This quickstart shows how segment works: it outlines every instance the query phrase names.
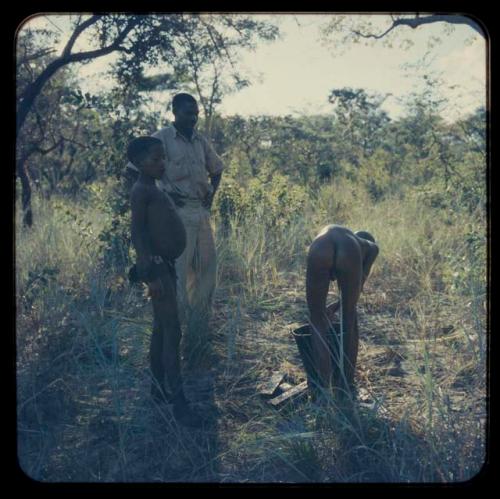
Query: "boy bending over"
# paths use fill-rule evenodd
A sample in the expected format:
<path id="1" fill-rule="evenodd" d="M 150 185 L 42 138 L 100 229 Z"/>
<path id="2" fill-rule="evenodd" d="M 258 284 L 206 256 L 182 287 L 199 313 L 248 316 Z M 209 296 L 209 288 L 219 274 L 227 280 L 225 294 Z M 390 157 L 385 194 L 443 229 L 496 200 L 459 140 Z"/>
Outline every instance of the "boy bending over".
<path id="1" fill-rule="evenodd" d="M 379 250 L 372 235 L 363 231 L 354 233 L 349 229 L 336 225 L 329 225 L 318 234 L 310 246 L 307 259 L 306 294 L 311 324 L 313 353 L 319 377 L 324 388 L 337 388 L 343 391 L 351 391 L 354 386 L 354 377 L 359 341 L 358 335 L 356 306 L 364 284 Z M 326 302 L 330 281 L 337 280 L 340 293 L 340 334 L 333 337 L 333 352 L 335 365 L 332 365 L 332 359 L 327 338 L 331 328 L 326 312 Z"/>

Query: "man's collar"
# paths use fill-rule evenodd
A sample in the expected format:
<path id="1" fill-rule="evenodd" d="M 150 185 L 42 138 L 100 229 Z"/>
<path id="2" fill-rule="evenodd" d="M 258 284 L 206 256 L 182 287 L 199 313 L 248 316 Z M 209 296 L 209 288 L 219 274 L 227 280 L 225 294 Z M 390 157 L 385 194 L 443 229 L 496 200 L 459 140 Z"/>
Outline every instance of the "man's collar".
<path id="1" fill-rule="evenodd" d="M 179 137 L 185 140 L 187 140 L 187 138 L 179 132 L 173 123 L 172 123 L 171 127 L 173 130 L 174 137 Z M 195 128 L 192 134 L 191 141 L 198 140 L 201 138 Z"/>

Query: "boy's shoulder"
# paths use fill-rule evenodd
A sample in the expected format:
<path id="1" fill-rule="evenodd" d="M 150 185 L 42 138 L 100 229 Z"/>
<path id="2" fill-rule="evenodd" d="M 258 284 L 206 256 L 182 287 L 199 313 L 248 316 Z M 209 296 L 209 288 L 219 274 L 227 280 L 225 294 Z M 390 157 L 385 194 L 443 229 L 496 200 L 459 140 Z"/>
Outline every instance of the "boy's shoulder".
<path id="1" fill-rule="evenodd" d="M 137 180 L 133 185 L 131 189 L 130 194 L 131 199 L 139 199 L 148 197 L 152 194 L 156 193 L 159 190 L 156 184 L 146 184 Z"/>

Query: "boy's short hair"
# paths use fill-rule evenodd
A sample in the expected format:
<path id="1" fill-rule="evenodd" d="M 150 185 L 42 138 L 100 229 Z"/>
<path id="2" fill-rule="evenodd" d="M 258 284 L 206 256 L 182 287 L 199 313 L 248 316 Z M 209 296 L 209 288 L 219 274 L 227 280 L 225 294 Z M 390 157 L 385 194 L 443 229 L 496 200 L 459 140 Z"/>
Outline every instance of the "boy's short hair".
<path id="1" fill-rule="evenodd" d="M 162 145 L 162 141 L 158 138 L 147 136 L 142 136 L 133 139 L 129 144 L 127 150 L 127 157 L 130 162 L 135 166 L 139 166 L 138 164 L 149 152 L 153 146 Z"/>
<path id="2" fill-rule="evenodd" d="M 369 232 L 365 231 L 359 231 L 355 232 L 355 235 L 359 237 L 370 241 L 374 243 L 376 242 L 375 239 Z"/>
<path id="3" fill-rule="evenodd" d="M 172 110 L 174 111 L 184 104 L 187 103 L 192 103 L 197 104 L 196 100 L 192 95 L 185 93 L 179 93 L 174 96 L 172 102 Z"/>

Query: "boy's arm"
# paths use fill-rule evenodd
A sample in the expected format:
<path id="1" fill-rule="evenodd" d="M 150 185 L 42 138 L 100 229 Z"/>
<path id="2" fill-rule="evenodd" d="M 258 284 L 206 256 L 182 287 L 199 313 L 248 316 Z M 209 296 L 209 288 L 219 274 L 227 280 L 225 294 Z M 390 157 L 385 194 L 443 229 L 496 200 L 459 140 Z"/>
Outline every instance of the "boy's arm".
<path id="1" fill-rule="evenodd" d="M 133 189 L 131 196 L 131 240 L 137 255 L 137 264 L 138 276 L 140 280 L 147 282 L 151 280 L 151 268 L 152 258 L 151 250 L 148 243 L 147 232 L 147 202 L 148 204 L 147 193 L 142 189 Z"/>
<path id="2" fill-rule="evenodd" d="M 379 253 L 379 248 L 377 244 L 370 241 L 363 241 L 366 245 L 366 250 L 365 256 L 363 260 L 363 268 L 362 285 L 361 290 L 363 290 L 364 284 L 371 270 L 373 264 Z"/>

